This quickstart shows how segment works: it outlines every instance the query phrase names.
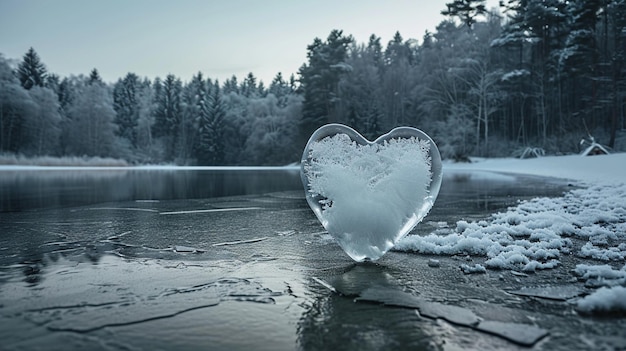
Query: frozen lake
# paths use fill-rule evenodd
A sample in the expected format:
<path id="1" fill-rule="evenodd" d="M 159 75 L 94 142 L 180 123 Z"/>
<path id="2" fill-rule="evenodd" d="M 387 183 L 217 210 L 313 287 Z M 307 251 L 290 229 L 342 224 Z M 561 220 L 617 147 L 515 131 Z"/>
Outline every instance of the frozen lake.
<path id="1" fill-rule="evenodd" d="M 0 337 L 3 349 L 12 350 L 165 350 L 184 349 L 241 350 L 344 349 L 349 350 L 404 349 L 514 349 L 571 350 L 596 346 L 607 349 L 626 348 L 625 319 L 603 319 L 576 316 L 569 299 L 583 294 L 586 288 L 569 273 L 581 259 L 564 256 L 560 268 L 529 274 L 507 271 L 490 271 L 486 274 L 464 274 L 458 266 L 474 262 L 468 255 L 436 256 L 390 251 L 376 264 L 355 264 L 326 234 L 305 201 L 298 169 L 162 170 L 116 169 L 112 170 L 42 170 L 0 171 Z M 422 235 L 460 220 L 477 221 L 526 199 L 538 196 L 559 196 L 570 188 L 565 182 L 549 178 L 460 171 L 446 172 L 437 203 L 423 222 L 412 233 Z"/>

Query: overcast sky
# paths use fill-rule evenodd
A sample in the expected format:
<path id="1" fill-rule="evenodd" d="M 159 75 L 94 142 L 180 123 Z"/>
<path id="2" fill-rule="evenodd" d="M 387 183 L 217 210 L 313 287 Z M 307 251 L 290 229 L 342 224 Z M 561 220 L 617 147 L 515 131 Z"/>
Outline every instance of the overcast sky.
<path id="1" fill-rule="evenodd" d="M 19 60 L 30 47 L 34 48 L 50 72 L 64 76 L 86 74 L 96 67 L 105 81 L 113 82 L 131 72 L 151 79 L 171 73 L 187 82 L 199 70 L 207 77 L 223 81 L 234 74 L 241 80 L 248 72 L 252 72 L 267 84 L 280 71 L 287 78 L 306 62 L 306 48 L 316 36 L 325 40 L 332 29 L 343 29 L 345 34 L 350 34 L 360 43 L 366 43 L 371 33 L 381 37 L 384 46 L 398 30 L 405 39 L 413 38 L 421 41 L 425 30 L 433 31 L 438 23 L 445 18 L 439 14 L 449 0 L 199 0 L 0 0 L 0 53 L 6 58 Z M 488 0 L 489 7 L 496 5 L 498 0 Z"/>

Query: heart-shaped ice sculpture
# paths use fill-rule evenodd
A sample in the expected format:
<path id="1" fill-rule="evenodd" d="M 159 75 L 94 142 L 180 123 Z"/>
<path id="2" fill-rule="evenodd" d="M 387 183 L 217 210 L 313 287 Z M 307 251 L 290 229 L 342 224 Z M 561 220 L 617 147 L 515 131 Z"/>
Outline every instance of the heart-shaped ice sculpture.
<path id="1" fill-rule="evenodd" d="M 324 227 L 354 261 L 377 260 L 395 245 L 397 241 L 410 232 L 428 213 L 436 200 L 442 180 L 442 169 L 440 153 L 430 137 L 418 129 L 407 127 L 396 128 L 372 142 L 366 139 L 353 129 L 340 124 L 328 124 L 313 133 L 304 150 L 301 162 L 301 175 L 308 203 Z"/>

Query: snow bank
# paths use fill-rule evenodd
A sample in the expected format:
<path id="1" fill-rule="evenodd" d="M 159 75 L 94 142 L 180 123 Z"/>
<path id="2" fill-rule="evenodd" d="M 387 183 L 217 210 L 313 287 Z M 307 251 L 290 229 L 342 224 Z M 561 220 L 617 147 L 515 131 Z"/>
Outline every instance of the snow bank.
<path id="1" fill-rule="evenodd" d="M 550 269 L 558 267 L 560 254 L 569 254 L 573 247 L 570 237 L 575 237 L 589 241 L 576 254 L 583 257 L 607 261 L 623 261 L 626 257 L 626 213 L 624 207 L 624 198 L 626 198 L 626 186 L 597 185 L 587 188 L 574 190 L 559 198 L 537 198 L 522 202 L 504 212 L 495 213 L 485 220 L 470 222 L 459 220 L 454 228 L 442 228 L 426 236 L 407 236 L 396 245 L 396 250 L 417 252 L 427 254 L 465 255 L 486 256 L 485 267 L 492 269 L 511 269 L 534 272 L 539 269 Z"/>
<path id="2" fill-rule="evenodd" d="M 616 153 L 614 154 L 583 157 L 579 155 L 559 156 L 552 156 L 529 159 L 499 158 L 487 159 L 475 159 L 473 163 L 453 163 L 449 162 L 444 164 L 444 170 L 477 170 L 524 174 L 568 179 L 588 183 L 626 183 L 626 153 Z"/>
<path id="3" fill-rule="evenodd" d="M 599 288 L 577 302 L 576 308 L 582 313 L 610 314 L 626 312 L 626 264 L 619 271 L 610 265 L 626 261 L 626 153 L 584 157 L 578 155 L 527 159 L 482 159 L 470 164 L 444 163 L 444 171 L 486 171 L 562 178 L 573 181 L 582 188 L 573 190 L 558 198 L 541 197 L 521 202 L 516 206 L 479 221 L 458 221 L 455 228 L 440 228 L 426 236 L 407 236 L 397 244 L 397 250 L 439 255 L 468 255 L 485 257 L 484 268 L 489 269 L 507 269 L 531 272 L 538 270 L 555 268 L 559 265 L 561 255 L 574 254 L 581 258 L 603 261 L 608 264 L 598 265 L 578 264 L 572 273 L 589 288 Z M 572 238 L 587 241 L 580 249 L 575 248 Z M 469 274 L 472 267 L 463 264 L 461 269 Z"/>

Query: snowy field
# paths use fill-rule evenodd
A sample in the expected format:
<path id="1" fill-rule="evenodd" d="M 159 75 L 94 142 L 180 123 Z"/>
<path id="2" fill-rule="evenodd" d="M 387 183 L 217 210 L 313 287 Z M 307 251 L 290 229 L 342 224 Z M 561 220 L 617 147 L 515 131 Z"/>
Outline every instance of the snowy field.
<path id="1" fill-rule="evenodd" d="M 520 160 L 516 159 L 482 159 L 466 164 L 446 163 L 443 172 L 457 170 L 502 172 L 563 178 L 570 180 L 575 188 L 558 198 L 541 197 L 522 202 L 504 212 L 496 213 L 486 220 L 471 222 L 441 223 L 439 228 L 427 236 L 407 236 L 397 244 L 396 250 L 435 255 L 468 255 L 472 257 L 484 257 L 483 264 L 464 265 L 460 267 L 466 274 L 483 273 L 489 270 L 510 270 L 525 274 L 557 268 L 563 256 L 572 255 L 602 263 L 596 265 L 578 264 L 572 273 L 588 287 L 595 288 L 594 292 L 575 302 L 580 313 L 626 313 L 626 197 L 626 153 L 586 157 L 575 155 Z"/>

